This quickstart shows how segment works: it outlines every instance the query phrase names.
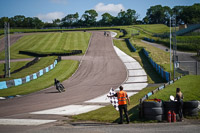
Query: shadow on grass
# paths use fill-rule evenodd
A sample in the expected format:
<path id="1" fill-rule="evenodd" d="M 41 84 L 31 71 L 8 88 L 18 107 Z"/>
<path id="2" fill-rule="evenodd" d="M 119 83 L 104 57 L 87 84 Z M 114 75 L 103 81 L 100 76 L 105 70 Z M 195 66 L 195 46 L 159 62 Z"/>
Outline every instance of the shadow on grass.
<path id="1" fill-rule="evenodd" d="M 140 50 L 139 55 L 141 59 L 143 66 L 143 67 L 145 70 L 147 74 L 148 76 L 149 74 L 149 76 L 152 80 L 153 81 L 156 83 L 162 83 L 167 82 L 163 79 L 162 78 L 159 74 L 158 75 L 156 71 L 150 63 L 148 59 L 144 54 L 142 51 L 143 50 Z"/>

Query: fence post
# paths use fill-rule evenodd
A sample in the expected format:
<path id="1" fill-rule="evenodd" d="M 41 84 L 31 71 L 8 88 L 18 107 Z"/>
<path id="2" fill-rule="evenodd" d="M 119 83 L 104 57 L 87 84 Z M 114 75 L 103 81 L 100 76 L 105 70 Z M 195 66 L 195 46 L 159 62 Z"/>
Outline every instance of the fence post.
<path id="1" fill-rule="evenodd" d="M 198 61 L 196 61 L 196 75 L 198 75 Z"/>

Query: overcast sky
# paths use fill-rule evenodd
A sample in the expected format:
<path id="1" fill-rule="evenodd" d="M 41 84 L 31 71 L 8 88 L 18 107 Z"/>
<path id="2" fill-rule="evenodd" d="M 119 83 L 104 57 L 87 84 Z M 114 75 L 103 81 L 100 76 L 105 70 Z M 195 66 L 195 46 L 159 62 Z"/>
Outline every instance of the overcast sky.
<path id="1" fill-rule="evenodd" d="M 182 5 L 180 6 L 192 5 L 195 3 L 200 3 L 200 0 L 0 0 L 0 17 L 12 17 L 16 15 L 23 15 L 27 17 L 38 17 L 45 22 L 52 22 L 53 19 L 62 18 L 68 14 L 73 14 L 77 12 L 79 13 L 79 18 L 86 10 L 95 9 L 98 13 L 99 14 L 98 19 L 101 19 L 101 15 L 106 12 L 110 13 L 111 15 L 116 16 L 119 12 L 122 8 L 122 10 L 133 9 L 140 15 L 139 20 L 143 19 L 146 15 L 147 9 L 153 6 L 157 5 L 168 6 L 172 8 L 175 6 Z"/>

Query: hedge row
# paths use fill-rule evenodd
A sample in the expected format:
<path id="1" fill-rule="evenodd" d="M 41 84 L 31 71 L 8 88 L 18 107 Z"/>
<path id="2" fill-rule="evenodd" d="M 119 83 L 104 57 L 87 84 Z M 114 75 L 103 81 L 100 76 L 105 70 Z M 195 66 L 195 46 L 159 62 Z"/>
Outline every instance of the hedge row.
<path id="1" fill-rule="evenodd" d="M 83 53 L 82 52 L 82 50 L 66 50 L 68 51 L 58 52 L 45 52 L 31 51 L 19 51 L 19 54 L 25 54 L 31 56 L 39 57 L 52 56 L 64 56 L 75 55 Z"/>

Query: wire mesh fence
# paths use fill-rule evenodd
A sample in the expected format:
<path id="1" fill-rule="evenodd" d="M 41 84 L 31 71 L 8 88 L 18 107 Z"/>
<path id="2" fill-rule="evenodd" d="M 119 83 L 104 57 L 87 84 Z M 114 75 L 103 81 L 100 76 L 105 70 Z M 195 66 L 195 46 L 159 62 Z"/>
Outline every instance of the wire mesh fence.
<path id="1" fill-rule="evenodd" d="M 184 75 L 200 75 L 200 65 L 198 61 L 178 61 L 176 67 L 176 72 Z"/>

